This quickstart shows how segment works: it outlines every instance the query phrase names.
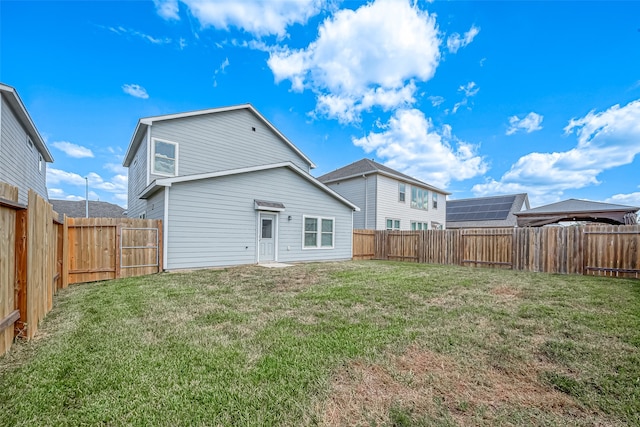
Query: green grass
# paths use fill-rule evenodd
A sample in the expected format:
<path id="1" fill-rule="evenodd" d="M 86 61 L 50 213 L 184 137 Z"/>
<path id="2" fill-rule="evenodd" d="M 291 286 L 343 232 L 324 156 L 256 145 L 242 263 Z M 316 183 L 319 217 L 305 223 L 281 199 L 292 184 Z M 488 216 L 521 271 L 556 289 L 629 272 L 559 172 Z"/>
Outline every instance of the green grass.
<path id="1" fill-rule="evenodd" d="M 372 261 L 297 265 L 286 269 L 266 269 L 255 266 L 160 275 L 73 286 L 59 293 L 35 340 L 15 344 L 10 353 L 0 359 L 0 425 L 226 425 L 231 426 L 296 425 L 430 426 L 441 425 L 640 425 L 640 281 Z"/>

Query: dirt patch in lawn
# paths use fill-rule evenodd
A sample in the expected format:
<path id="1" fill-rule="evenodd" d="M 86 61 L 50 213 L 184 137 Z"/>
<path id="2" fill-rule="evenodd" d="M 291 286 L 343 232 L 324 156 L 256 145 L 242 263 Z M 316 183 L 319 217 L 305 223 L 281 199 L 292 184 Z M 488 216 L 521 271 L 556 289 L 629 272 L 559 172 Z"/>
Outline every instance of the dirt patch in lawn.
<path id="1" fill-rule="evenodd" d="M 461 425 L 473 425 L 479 422 L 490 424 L 498 414 L 531 410 L 546 413 L 561 421 L 565 416 L 572 420 L 585 419 L 589 416 L 572 398 L 543 384 L 538 380 L 540 370 L 535 366 L 523 366 L 519 369 L 506 372 L 487 367 L 473 366 L 464 366 L 447 356 L 411 346 L 403 355 L 390 357 L 385 364 L 373 364 L 362 361 L 355 361 L 341 369 L 335 376 L 327 399 L 316 406 L 320 424 L 328 426 L 361 425 L 392 425 L 389 414 L 395 409 L 404 408 L 420 419 L 450 419 Z"/>

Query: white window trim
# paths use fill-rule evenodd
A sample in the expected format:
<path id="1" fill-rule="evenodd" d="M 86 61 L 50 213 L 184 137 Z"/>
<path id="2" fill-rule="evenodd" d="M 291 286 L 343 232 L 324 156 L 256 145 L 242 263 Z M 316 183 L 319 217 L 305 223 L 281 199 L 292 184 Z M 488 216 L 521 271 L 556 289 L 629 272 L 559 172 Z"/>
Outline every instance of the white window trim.
<path id="1" fill-rule="evenodd" d="M 399 182 L 398 185 L 398 202 L 401 203 L 406 204 L 407 188 L 407 184 L 402 182 Z M 404 194 L 404 200 L 401 200 L 400 195 L 400 194 Z M 404 191 L 400 191 L 401 186 L 404 186 Z"/>
<path id="2" fill-rule="evenodd" d="M 430 198 L 429 195 L 431 192 L 427 189 L 422 188 L 417 186 L 412 186 L 412 189 L 415 188 L 417 192 L 421 192 L 426 193 L 427 201 L 426 205 L 427 207 L 425 208 L 424 200 L 423 198 L 423 203 L 421 207 L 417 206 L 413 206 L 413 194 L 411 194 L 410 204 L 410 208 L 424 211 L 428 211 L 429 209 Z"/>
<path id="3" fill-rule="evenodd" d="M 411 220 L 410 223 L 411 231 L 420 231 L 429 230 L 429 222 L 414 220 L 416 221 Z M 420 230 L 417 228 L 417 224 L 421 224 L 422 228 Z"/>
<path id="4" fill-rule="evenodd" d="M 151 155 L 151 162 L 150 169 L 152 175 L 171 177 L 178 176 L 179 152 L 179 144 L 176 142 L 166 140 L 158 138 L 151 138 L 151 149 L 150 147 Z M 175 146 L 175 167 L 174 174 L 159 173 L 155 171 L 155 146 L 156 142 L 160 142 L 173 145 Z"/>
<path id="5" fill-rule="evenodd" d="M 272 231 L 274 234 L 274 258 L 273 262 L 278 262 L 279 258 L 278 254 L 279 250 L 279 237 L 278 237 L 280 218 L 280 212 L 270 211 L 257 211 L 256 228 L 256 243 L 255 247 L 256 257 L 256 262 L 260 264 L 260 250 L 261 228 L 261 224 L 262 214 L 274 216 L 273 230 Z M 304 222 L 303 227 L 304 229 Z"/>
<path id="6" fill-rule="evenodd" d="M 336 236 L 335 231 L 335 217 L 326 217 L 311 215 L 303 215 L 302 226 L 302 250 L 330 250 L 335 249 L 335 240 Z M 316 241 L 316 246 L 305 246 L 305 222 L 307 218 L 313 218 L 318 220 L 318 227 Z M 321 236 L 322 234 L 322 220 L 332 220 L 332 246 L 321 246 L 322 240 Z"/>
<path id="7" fill-rule="evenodd" d="M 397 231 L 401 230 L 401 223 L 402 223 L 401 219 L 397 218 L 385 218 L 385 230 L 392 231 Z M 388 221 L 391 220 L 392 222 L 392 228 L 387 228 L 387 221 Z M 394 227 L 396 220 L 398 223 L 398 228 L 396 228 Z"/>

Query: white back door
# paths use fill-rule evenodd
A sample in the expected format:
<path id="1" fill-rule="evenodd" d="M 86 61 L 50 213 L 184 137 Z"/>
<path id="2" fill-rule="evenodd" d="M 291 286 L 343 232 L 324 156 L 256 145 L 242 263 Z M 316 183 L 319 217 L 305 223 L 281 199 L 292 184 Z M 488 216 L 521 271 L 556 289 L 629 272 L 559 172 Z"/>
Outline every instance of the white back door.
<path id="1" fill-rule="evenodd" d="M 259 217 L 259 262 L 275 261 L 276 243 L 277 238 L 276 233 L 277 233 L 276 220 L 277 216 L 274 214 L 260 212 Z"/>

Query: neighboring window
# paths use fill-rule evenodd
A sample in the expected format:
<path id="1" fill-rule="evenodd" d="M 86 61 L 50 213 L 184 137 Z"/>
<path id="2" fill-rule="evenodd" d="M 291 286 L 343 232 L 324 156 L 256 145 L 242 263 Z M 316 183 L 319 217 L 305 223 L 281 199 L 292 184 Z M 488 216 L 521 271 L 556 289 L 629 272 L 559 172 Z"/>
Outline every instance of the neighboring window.
<path id="1" fill-rule="evenodd" d="M 411 230 L 417 231 L 428 230 L 428 223 L 420 222 L 416 221 L 412 221 L 411 224 Z"/>
<path id="2" fill-rule="evenodd" d="M 177 166 L 178 144 L 176 143 L 153 139 L 153 153 L 152 160 L 153 164 L 152 169 L 153 174 L 169 176 L 173 176 L 177 175 Z"/>
<path id="3" fill-rule="evenodd" d="M 386 229 L 389 230 L 400 230 L 400 220 L 396 219 L 386 219 Z"/>
<path id="4" fill-rule="evenodd" d="M 139 218 L 142 219 L 146 219 L 146 211 L 142 212 L 140 215 L 139 213 Z"/>
<path id="5" fill-rule="evenodd" d="M 428 210 L 429 192 L 426 190 L 415 187 L 412 186 L 411 191 L 411 207 L 418 209 Z"/>
<path id="6" fill-rule="evenodd" d="M 42 172 L 43 168 L 43 159 L 41 154 L 39 154 L 39 159 L 38 163 L 39 171 Z"/>
<path id="7" fill-rule="evenodd" d="M 437 193 L 433 192 L 432 195 L 432 203 L 433 209 L 437 209 L 438 208 L 438 204 Z"/>
<path id="8" fill-rule="evenodd" d="M 431 228 L 435 230 L 443 230 L 443 225 L 441 223 L 437 222 L 431 222 Z"/>
<path id="9" fill-rule="evenodd" d="M 304 248 L 310 249 L 313 248 L 322 248 L 329 249 L 334 247 L 334 218 L 310 217 L 304 216 Z"/>
<path id="10" fill-rule="evenodd" d="M 33 150 L 34 145 L 33 144 L 33 143 L 30 137 L 27 136 L 26 141 L 29 148 L 29 149 Z"/>
<path id="11" fill-rule="evenodd" d="M 403 183 L 399 183 L 399 202 L 405 203 L 406 193 L 406 185 Z"/>

